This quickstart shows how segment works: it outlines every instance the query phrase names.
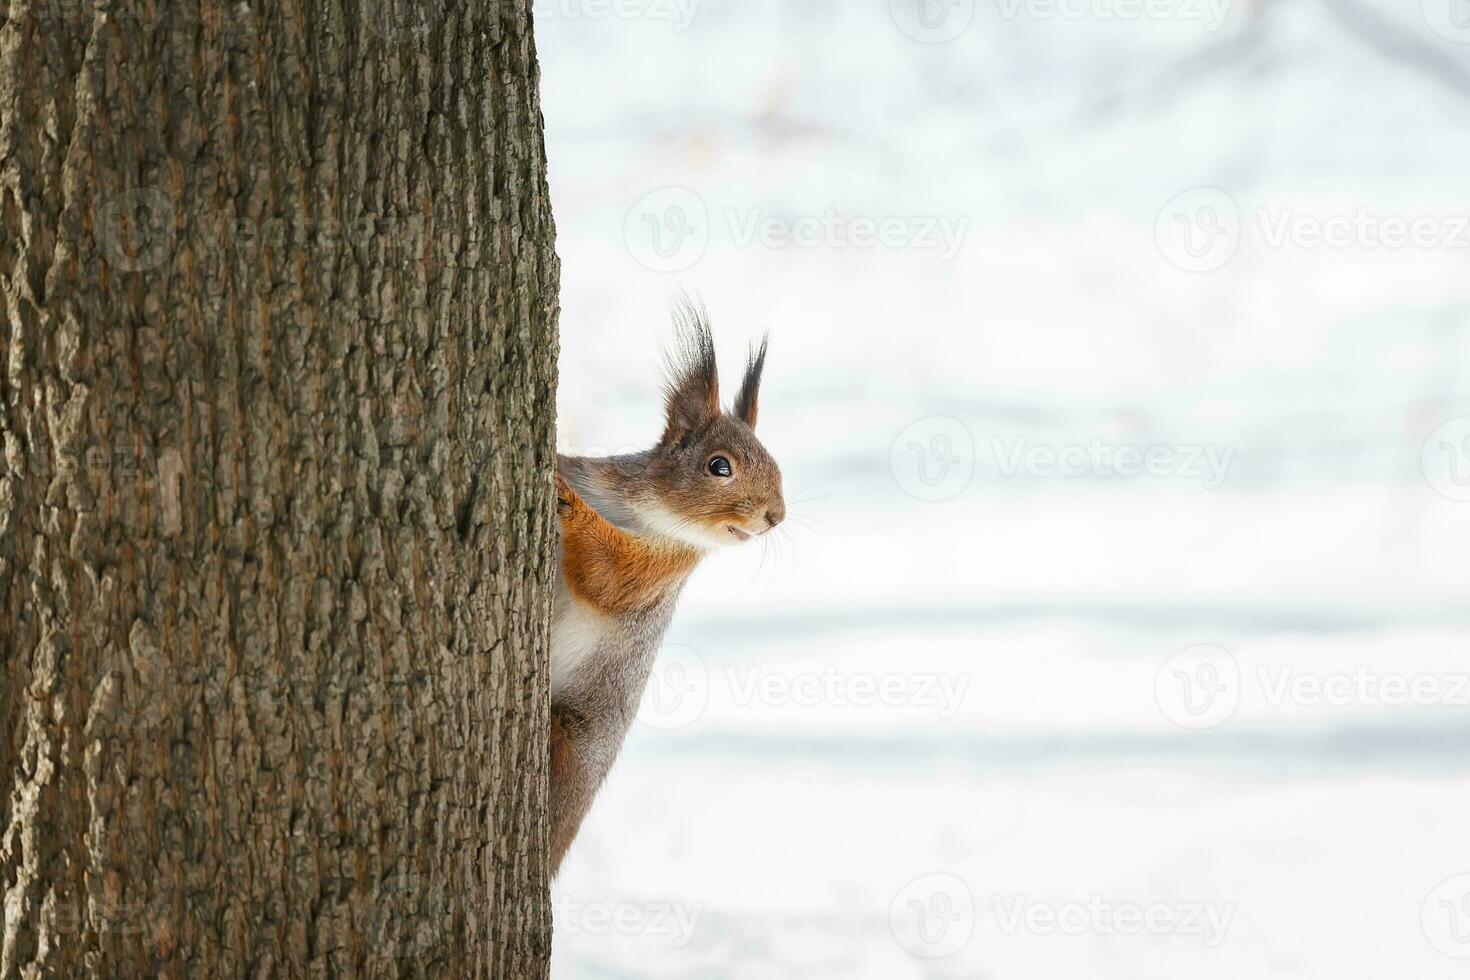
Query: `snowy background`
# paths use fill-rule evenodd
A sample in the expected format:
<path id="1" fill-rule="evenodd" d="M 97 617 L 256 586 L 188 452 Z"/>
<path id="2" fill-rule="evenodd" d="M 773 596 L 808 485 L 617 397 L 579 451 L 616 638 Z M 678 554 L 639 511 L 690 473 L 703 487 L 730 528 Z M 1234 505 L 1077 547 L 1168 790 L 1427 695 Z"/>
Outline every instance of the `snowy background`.
<path id="1" fill-rule="evenodd" d="M 656 347 L 668 332 L 668 291 L 684 286 L 708 302 L 729 381 L 751 336 L 772 332 L 759 433 L 783 466 L 791 517 L 779 539 L 715 555 L 690 583 L 636 728 L 557 880 L 554 977 L 1314 978 L 1463 977 L 1470 966 L 1470 191 L 1470 0 L 540 0 L 536 6 L 548 151 L 563 273 L 559 435 L 564 452 L 602 453 L 649 445 L 659 430 Z"/>

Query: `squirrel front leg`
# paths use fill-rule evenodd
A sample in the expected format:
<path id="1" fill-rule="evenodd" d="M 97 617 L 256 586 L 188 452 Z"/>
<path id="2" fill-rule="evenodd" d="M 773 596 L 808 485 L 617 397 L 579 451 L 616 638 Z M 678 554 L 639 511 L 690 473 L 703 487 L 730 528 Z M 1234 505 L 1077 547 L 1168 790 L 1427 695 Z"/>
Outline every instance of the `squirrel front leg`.
<path id="1" fill-rule="evenodd" d="M 551 754 L 549 802 L 551 821 L 550 873 L 554 878 L 616 755 L 620 736 L 598 724 L 595 717 L 582 714 L 568 707 L 553 706 L 551 718 Z"/>

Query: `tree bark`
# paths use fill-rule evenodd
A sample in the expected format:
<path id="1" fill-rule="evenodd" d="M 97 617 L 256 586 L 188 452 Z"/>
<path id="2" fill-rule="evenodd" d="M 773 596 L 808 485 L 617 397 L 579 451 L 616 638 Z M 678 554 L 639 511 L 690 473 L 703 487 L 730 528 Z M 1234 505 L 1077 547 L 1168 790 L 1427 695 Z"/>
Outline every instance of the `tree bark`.
<path id="1" fill-rule="evenodd" d="M 291 2 L 12 0 L 0 10 L 0 584 L 0 977 L 542 976 L 550 953 L 544 813 L 548 707 L 546 659 L 554 546 L 554 387 L 557 278 L 528 0 L 319 0 Z"/>

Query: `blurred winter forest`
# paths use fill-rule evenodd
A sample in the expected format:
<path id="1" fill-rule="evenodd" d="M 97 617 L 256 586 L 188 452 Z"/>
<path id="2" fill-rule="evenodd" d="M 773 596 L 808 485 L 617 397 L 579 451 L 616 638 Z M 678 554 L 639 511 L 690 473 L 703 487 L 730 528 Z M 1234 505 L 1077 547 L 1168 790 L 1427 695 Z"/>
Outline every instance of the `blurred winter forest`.
<path id="1" fill-rule="evenodd" d="M 634 730 L 557 883 L 556 977 L 1358 978 L 1462 976 L 1470 953 L 1470 604 L 1470 3 L 1460 0 L 550 0 L 536 7 L 547 139 L 563 275 L 559 438 L 564 452 L 599 453 L 649 445 L 659 430 L 658 358 L 671 288 L 689 288 L 709 304 L 727 375 L 736 372 L 750 337 L 772 333 L 759 432 L 783 466 L 792 518 L 776 539 L 714 556 L 691 582 Z"/>

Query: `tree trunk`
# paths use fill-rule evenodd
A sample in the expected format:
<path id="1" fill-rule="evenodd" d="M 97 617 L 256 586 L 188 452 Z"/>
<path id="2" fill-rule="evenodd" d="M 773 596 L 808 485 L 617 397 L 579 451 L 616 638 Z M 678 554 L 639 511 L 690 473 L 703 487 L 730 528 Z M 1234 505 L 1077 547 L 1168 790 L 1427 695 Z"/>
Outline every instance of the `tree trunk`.
<path id="1" fill-rule="evenodd" d="M 316 0 L 312 2 L 13 0 L 0 9 L 0 432 L 0 892 L 4 905 L 0 976 L 544 976 L 551 941 L 546 874 L 547 649 L 554 534 L 553 409 L 557 275 L 527 0 Z"/>

